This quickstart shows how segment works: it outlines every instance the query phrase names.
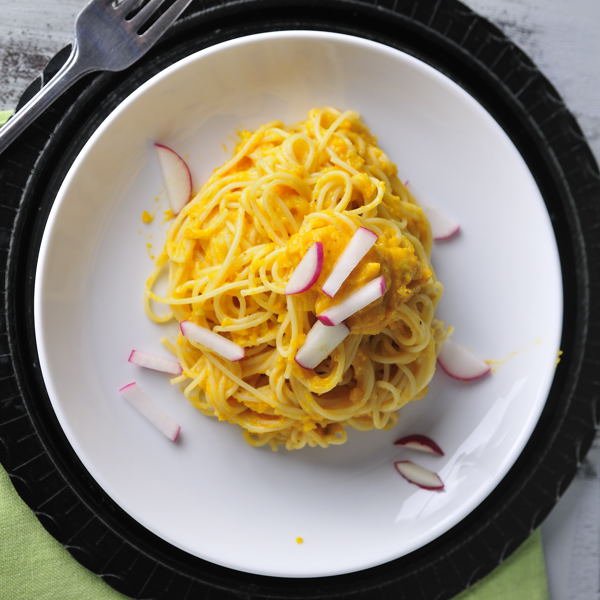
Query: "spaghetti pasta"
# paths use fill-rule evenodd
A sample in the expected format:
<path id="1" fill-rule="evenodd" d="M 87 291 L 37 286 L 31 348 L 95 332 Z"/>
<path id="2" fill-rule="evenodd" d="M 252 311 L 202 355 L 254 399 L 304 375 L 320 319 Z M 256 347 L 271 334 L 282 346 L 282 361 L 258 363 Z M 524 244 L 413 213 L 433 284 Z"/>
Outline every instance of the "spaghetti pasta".
<path id="1" fill-rule="evenodd" d="M 425 395 L 435 368 L 436 356 L 447 329 L 433 317 L 442 289 L 429 262 L 432 242 L 429 224 L 416 200 L 397 177 L 396 170 L 356 112 L 324 108 L 311 110 L 306 121 L 287 128 L 280 122 L 270 122 L 253 132 L 242 131 L 233 157 L 216 170 L 171 224 L 166 243 L 146 284 L 145 306 L 148 316 L 156 322 L 189 320 L 224 336 L 247 350 L 243 361 L 230 362 L 180 334 L 176 341 L 164 341 L 182 365 L 183 373 L 171 381 L 181 386 L 188 400 L 204 414 L 241 426 L 250 445 L 291 449 L 344 443 L 348 426 L 361 430 L 390 428 L 396 423 L 400 407 Z M 316 316 L 377 276 L 384 276 L 388 292 L 346 320 L 351 333 L 314 371 L 301 368 L 294 360 Z M 319 289 L 356 229 L 361 226 L 374 231 L 379 238 L 351 273 L 333 299 Z M 321 241 L 324 251 L 323 269 L 315 285 L 299 295 L 284 295 L 284 288 L 295 267 L 313 243 Z M 163 274 L 167 276 L 167 293 L 159 295 L 154 285 Z M 155 303 L 167 304 L 170 312 L 157 311 Z"/>

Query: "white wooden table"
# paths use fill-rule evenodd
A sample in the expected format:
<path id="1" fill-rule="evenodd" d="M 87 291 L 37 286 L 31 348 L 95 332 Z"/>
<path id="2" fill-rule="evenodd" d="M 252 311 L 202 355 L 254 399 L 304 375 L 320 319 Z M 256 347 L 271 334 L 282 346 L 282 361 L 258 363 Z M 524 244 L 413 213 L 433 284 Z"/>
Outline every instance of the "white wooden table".
<path id="1" fill-rule="evenodd" d="M 472 8 L 490 19 L 523 48 L 555 85 L 579 121 L 598 160 L 600 160 L 600 19 L 600 0 L 463 0 Z M 600 600 L 600 444 L 597 440 L 574 482 L 545 523 L 542 529 L 551 596 L 553 600 Z M 88 0 L 0 0 L 0 110 L 13 108 L 20 94 L 55 52 L 71 40 L 75 15 Z"/>

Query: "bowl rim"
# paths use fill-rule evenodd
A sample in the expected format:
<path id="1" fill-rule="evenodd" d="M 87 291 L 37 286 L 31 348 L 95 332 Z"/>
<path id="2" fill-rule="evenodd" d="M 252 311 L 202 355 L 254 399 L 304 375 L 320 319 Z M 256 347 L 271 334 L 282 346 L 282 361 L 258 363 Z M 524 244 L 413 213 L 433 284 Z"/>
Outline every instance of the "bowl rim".
<path id="1" fill-rule="evenodd" d="M 55 243 L 53 232 L 64 200 L 77 173 L 97 142 L 120 116 L 126 110 L 149 91 L 179 72 L 216 54 L 241 46 L 268 43 L 272 40 L 323 40 L 372 50 L 411 65 L 438 83 L 446 93 L 458 96 L 473 110 L 482 115 L 496 128 L 498 133 L 509 140 L 513 153 L 520 158 L 518 149 L 493 116 L 471 94 L 434 67 L 407 53 L 379 42 L 336 32 L 307 30 L 286 30 L 259 33 L 229 40 L 198 51 L 172 64 L 155 75 L 122 101 L 101 124 L 87 141 L 71 166 L 58 191 L 45 227 L 37 261 L 34 294 L 34 310 L 35 332 L 40 365 L 50 400 L 59 422 L 72 447 L 88 471 L 108 495 L 115 501 L 114 487 L 101 476 L 78 442 L 78 434 L 72 429 L 67 415 L 63 412 L 58 393 L 48 363 L 48 354 L 51 349 L 50 341 L 45 338 L 45 326 L 41 316 L 50 244 Z M 366 561 L 359 568 L 313 573 L 299 574 L 294 572 L 284 573 L 255 569 L 248 571 L 260 575 L 294 577 L 316 577 L 340 575 L 374 567 L 399 558 L 424 547 L 457 525 L 486 499 L 514 465 L 538 423 L 554 377 L 553 372 L 545 379 L 543 399 L 537 402 L 535 413 L 531 415 L 518 440 L 504 458 L 501 468 L 473 495 L 464 502 L 461 509 L 453 511 L 452 518 L 443 519 L 437 527 L 398 554 Z M 129 512 L 121 503 L 116 502 L 131 516 L 148 529 L 168 542 L 189 553 L 198 556 L 195 550 L 170 537 L 167 532 L 157 530 L 152 524 Z M 224 567 L 243 569 L 237 562 L 222 563 Z M 562 323 L 562 305 L 558 318 Z"/>

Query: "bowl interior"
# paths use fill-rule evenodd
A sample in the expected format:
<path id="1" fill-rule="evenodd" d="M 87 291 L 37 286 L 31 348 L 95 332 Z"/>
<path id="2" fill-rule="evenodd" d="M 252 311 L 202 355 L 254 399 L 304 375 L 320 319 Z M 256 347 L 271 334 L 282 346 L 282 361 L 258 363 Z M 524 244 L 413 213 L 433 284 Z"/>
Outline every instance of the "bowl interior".
<path id="1" fill-rule="evenodd" d="M 278 32 L 241 38 L 197 53 L 165 70 L 133 94 L 105 121 L 79 155 L 63 184 L 49 218 L 39 257 L 35 293 L 36 333 L 41 366 L 51 401 L 69 441 L 88 470 L 110 496 L 135 519 L 167 541 L 203 559 L 240 570 L 276 576 L 309 577 L 349 572 L 383 563 L 421 547 L 456 524 L 492 491 L 519 455 L 540 415 L 553 377 L 562 323 L 562 289 L 557 247 L 543 199 L 523 159 L 502 129 L 474 99 L 443 75 L 413 57 L 370 41 L 324 32 Z M 161 352 L 160 337 L 175 334 L 175 326 L 156 326 L 145 317 L 142 306 L 143 287 L 168 225 L 160 217 L 168 205 L 152 143 L 158 139 L 183 153 L 192 168 L 196 189 L 232 150 L 236 131 L 276 119 L 289 123 L 304 119 L 308 109 L 325 104 L 359 111 L 419 200 L 442 209 L 461 223 L 462 235 L 434 248 L 433 263 L 446 289 L 438 314 L 455 328 L 455 339 L 485 358 L 499 360 L 492 377 L 466 385 L 437 372 L 426 398 L 405 408 L 394 432 L 353 432 L 345 446 L 276 453 L 247 446 L 237 428 L 200 415 L 161 374 L 136 369 L 125 360 L 132 347 Z M 148 425 L 119 396 L 117 388 L 136 379 L 183 427 L 181 440 L 173 445 Z M 408 457 L 438 472 L 447 486 L 443 494 L 423 491 L 405 482 L 394 470 L 392 461 Z M 445 457 L 416 456 L 391 445 L 396 436 L 416 432 L 429 434 L 445 449 Z M 142 210 L 157 214 L 151 225 L 141 223 Z"/>

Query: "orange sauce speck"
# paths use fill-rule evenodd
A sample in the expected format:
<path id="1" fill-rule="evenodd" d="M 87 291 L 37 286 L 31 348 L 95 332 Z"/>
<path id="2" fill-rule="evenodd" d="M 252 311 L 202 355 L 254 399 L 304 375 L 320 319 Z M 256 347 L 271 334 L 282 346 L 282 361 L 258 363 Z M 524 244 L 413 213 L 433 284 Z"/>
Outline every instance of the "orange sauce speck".
<path id="1" fill-rule="evenodd" d="M 152 243 L 148 243 L 150 242 L 146 243 L 146 247 L 148 255 L 151 260 L 154 260 L 155 258 L 153 251 L 153 247 Z"/>
<path id="2" fill-rule="evenodd" d="M 557 357 L 555 361 L 555 367 L 557 367 L 561 360 L 561 358 L 563 354 L 563 350 L 558 350 Z"/>
<path id="3" fill-rule="evenodd" d="M 154 216 L 147 211 L 145 209 L 142 213 L 141 218 L 142 222 L 148 224 L 152 222 L 154 220 Z"/>

